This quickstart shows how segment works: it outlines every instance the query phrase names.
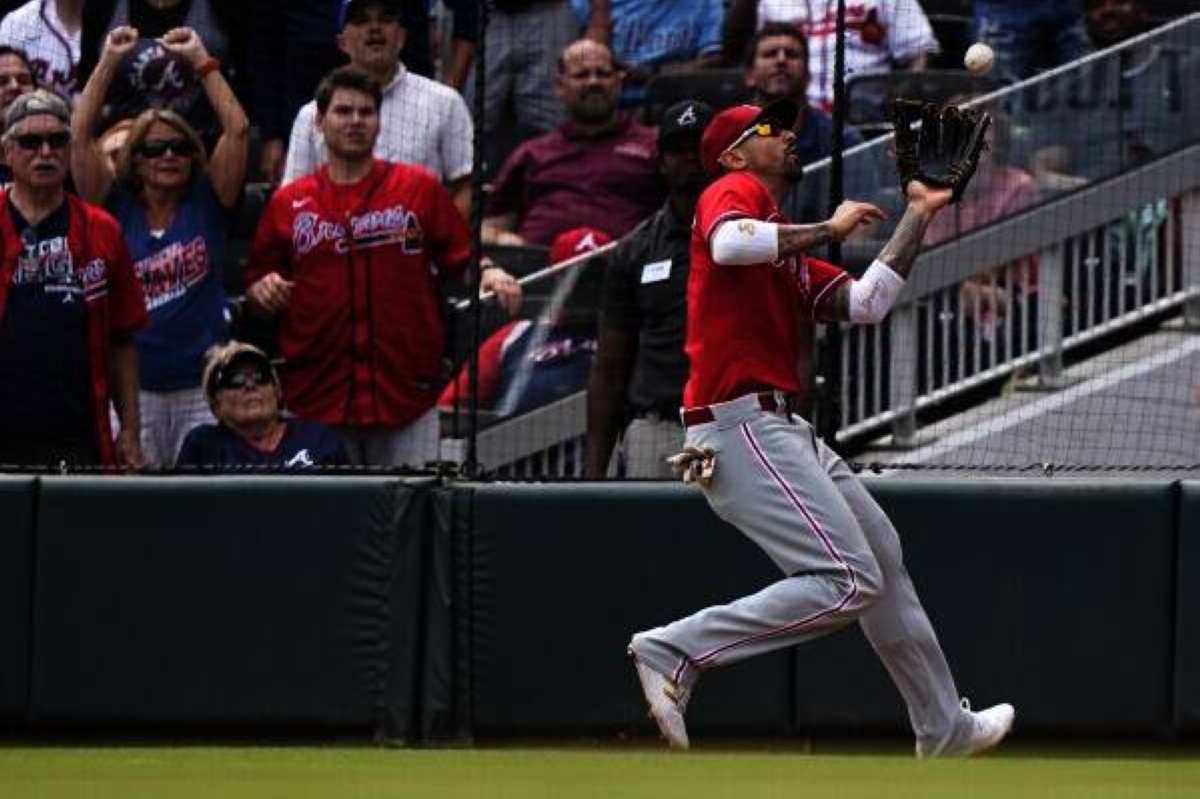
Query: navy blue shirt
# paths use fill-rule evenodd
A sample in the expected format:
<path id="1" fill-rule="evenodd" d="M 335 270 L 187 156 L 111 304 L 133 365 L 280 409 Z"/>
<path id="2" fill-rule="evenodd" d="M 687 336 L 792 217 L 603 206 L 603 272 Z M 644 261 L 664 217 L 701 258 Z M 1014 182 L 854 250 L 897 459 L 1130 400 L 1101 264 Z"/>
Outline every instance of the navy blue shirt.
<path id="1" fill-rule="evenodd" d="M 68 244 L 69 207 L 66 203 L 37 225 L 31 227 L 10 200 L 5 203 L 20 237 L 20 253 L 0 325 L 0 437 L 70 444 L 95 442 L 95 426 L 87 338 L 87 315 L 82 284 L 78 278 Z"/>
<path id="2" fill-rule="evenodd" d="M 238 467 L 288 471 L 300 471 L 318 466 L 350 466 L 350 460 L 341 440 L 333 430 L 319 423 L 289 416 L 285 421 L 287 428 L 277 447 L 272 452 L 265 452 L 249 444 L 241 435 L 221 424 L 201 424 L 190 431 L 182 444 L 177 461 L 178 467 L 227 467 L 225 471 L 237 471 Z"/>

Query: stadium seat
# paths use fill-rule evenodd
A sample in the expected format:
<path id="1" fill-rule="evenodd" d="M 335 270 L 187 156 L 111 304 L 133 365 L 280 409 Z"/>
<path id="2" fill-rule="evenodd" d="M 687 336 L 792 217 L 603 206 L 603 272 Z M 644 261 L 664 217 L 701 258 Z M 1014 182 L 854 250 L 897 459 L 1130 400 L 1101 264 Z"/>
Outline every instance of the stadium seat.
<path id="1" fill-rule="evenodd" d="M 739 68 L 730 68 L 659 74 L 647 82 L 642 121 L 649 125 L 658 125 L 664 111 L 674 103 L 687 99 L 700 100 L 719 110 L 747 101 L 750 97 L 750 93 L 744 82 L 744 72 Z"/>

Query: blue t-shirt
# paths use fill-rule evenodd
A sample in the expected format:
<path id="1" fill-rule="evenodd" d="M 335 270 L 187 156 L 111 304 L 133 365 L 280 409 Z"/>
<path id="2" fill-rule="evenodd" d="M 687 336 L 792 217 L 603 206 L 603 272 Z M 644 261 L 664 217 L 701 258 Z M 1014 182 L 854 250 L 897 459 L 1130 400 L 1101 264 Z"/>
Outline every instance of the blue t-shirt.
<path id="1" fill-rule="evenodd" d="M 611 16 L 613 27 L 611 48 L 614 58 L 627 65 L 646 66 L 690 61 L 719 50 L 721 45 L 721 29 L 724 13 L 722 0 L 611 0 Z M 643 86 L 626 86 L 620 100 L 624 107 L 640 104 L 644 96 Z M 590 14 L 590 0 L 572 0 L 576 14 L 585 24 Z"/>
<path id="2" fill-rule="evenodd" d="M 121 224 L 149 312 L 149 324 L 137 335 L 142 389 L 165 392 L 200 386 L 205 351 L 226 338 L 222 268 L 231 220 L 228 211 L 221 205 L 207 176 L 200 176 L 179 206 L 169 227 L 157 235 L 150 231 L 145 207 L 134 193 L 116 183 L 104 204 Z"/>
<path id="3" fill-rule="evenodd" d="M 277 447 L 272 452 L 265 452 L 251 445 L 240 435 L 228 427 L 218 424 L 199 425 L 190 431 L 182 444 L 177 461 L 178 467 L 228 467 L 227 471 L 236 471 L 238 467 L 244 467 L 286 471 L 298 471 L 319 466 L 347 466 L 351 464 L 342 441 L 332 429 L 319 423 L 289 416 L 285 421 L 287 428 Z"/>
<path id="4" fill-rule="evenodd" d="M 29 225 L 10 200 L 0 199 L 20 236 L 18 256 L 0 326 L 0 438 L 30 440 L 63 444 L 95 442 L 93 401 L 87 333 L 87 313 L 83 288 L 68 244 L 70 209 L 67 202 L 36 226 Z"/>

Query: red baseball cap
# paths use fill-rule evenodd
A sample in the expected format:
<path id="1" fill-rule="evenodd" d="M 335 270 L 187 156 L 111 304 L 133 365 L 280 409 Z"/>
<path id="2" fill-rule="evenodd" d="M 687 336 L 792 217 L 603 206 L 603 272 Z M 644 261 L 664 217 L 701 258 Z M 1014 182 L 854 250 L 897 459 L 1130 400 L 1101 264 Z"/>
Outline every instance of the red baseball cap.
<path id="1" fill-rule="evenodd" d="M 752 105 L 740 105 L 729 108 L 716 115 L 705 130 L 701 140 L 701 164 L 709 176 L 715 178 L 721 174 L 720 157 L 740 136 L 753 126 L 762 122 L 770 121 L 790 130 L 794 125 L 798 115 L 798 107 L 791 100 L 777 100 L 764 108 Z"/>
<path id="2" fill-rule="evenodd" d="M 601 231 L 588 227 L 578 227 L 564 232 L 558 235 L 553 242 L 550 251 L 550 263 L 554 264 L 595 250 L 611 241 L 610 237 Z"/>

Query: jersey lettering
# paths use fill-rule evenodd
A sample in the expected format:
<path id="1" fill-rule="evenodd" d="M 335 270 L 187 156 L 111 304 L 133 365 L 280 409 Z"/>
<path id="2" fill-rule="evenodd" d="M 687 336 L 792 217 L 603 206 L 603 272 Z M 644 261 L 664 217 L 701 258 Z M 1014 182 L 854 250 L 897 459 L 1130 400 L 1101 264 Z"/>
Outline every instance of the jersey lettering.
<path id="1" fill-rule="evenodd" d="M 202 282 L 209 275 L 209 261 L 207 244 L 203 236 L 197 236 L 190 241 L 173 243 L 162 250 L 138 261 L 135 265 L 136 273 L 142 285 L 148 309 L 152 310 L 184 295 L 188 289 Z"/>

